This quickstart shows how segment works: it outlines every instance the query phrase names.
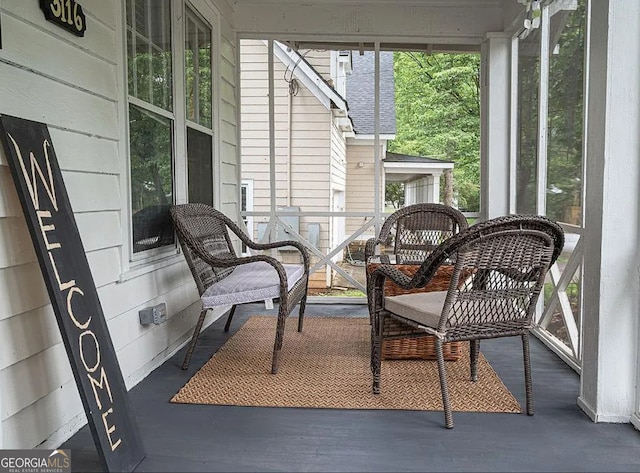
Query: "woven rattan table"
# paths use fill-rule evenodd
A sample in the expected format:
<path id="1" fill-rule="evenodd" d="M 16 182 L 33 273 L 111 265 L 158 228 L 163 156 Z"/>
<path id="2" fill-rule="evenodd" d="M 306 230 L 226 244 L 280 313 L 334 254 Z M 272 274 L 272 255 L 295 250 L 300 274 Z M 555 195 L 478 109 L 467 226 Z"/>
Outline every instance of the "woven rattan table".
<path id="1" fill-rule="evenodd" d="M 385 317 L 382 348 L 382 359 L 424 359 L 435 360 L 435 339 L 432 335 L 422 334 L 418 337 L 414 330 L 390 317 Z M 384 290 L 384 296 L 393 296 L 421 292 L 444 291 L 448 289 L 454 266 L 441 266 L 428 285 L 424 287 L 406 290 L 398 286 L 389 280 L 385 281 Z M 377 255 L 370 258 L 366 265 L 367 274 L 371 272 L 381 264 L 393 264 L 395 268 L 407 275 L 412 277 L 421 265 L 416 263 L 397 262 L 393 255 Z M 443 345 L 444 356 L 446 361 L 457 361 L 461 356 L 461 342 L 448 342 Z"/>

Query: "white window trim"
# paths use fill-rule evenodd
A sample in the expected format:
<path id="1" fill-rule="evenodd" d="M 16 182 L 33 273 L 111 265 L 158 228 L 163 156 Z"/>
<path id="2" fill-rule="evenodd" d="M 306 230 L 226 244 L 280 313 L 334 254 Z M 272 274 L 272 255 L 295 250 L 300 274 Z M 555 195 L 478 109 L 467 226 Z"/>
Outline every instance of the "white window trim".
<path id="1" fill-rule="evenodd" d="M 212 29 L 212 124 L 212 130 L 201 126 L 186 119 L 184 71 L 184 17 L 186 0 L 171 0 L 171 23 L 174 91 L 173 89 L 173 113 L 144 102 L 144 107 L 173 121 L 173 198 L 175 203 L 184 203 L 188 200 L 187 178 L 186 139 L 187 125 L 193 128 L 211 135 L 213 140 L 213 166 L 214 178 L 219 175 L 220 168 L 219 157 L 220 143 L 213 138 L 219 135 L 219 115 L 220 27 L 220 13 L 202 0 L 193 0 L 188 2 L 189 7 L 201 17 Z M 129 96 L 128 89 L 127 55 L 125 2 L 122 2 L 116 13 L 117 26 L 116 45 L 122 60 L 118 61 L 117 72 L 121 85 L 121 99 L 118 104 L 118 116 L 121 138 L 118 149 L 120 156 L 120 190 L 122 198 L 122 207 L 120 215 L 121 229 L 121 271 L 118 282 L 123 282 L 183 261 L 177 239 L 174 246 L 153 249 L 134 254 L 132 242 L 130 153 L 129 138 L 129 104 L 140 105 L 141 100 Z M 214 205 L 218 204 L 220 197 L 219 186 L 214 187 Z"/>

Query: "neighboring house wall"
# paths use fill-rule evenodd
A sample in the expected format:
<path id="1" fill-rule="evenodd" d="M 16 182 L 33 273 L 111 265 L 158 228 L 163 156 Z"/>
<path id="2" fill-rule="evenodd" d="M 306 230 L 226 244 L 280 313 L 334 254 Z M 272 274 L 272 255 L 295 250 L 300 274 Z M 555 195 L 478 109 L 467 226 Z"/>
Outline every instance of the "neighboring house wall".
<path id="1" fill-rule="evenodd" d="M 329 210 L 331 203 L 331 186 L 329 177 L 332 167 L 331 132 L 332 122 L 330 113 L 300 81 L 297 95 L 289 96 L 287 83 L 284 79 L 285 66 L 275 58 L 274 65 L 276 192 L 276 206 L 297 206 L 302 211 L 320 212 Z M 269 212 L 271 199 L 270 188 L 269 144 L 268 56 L 266 43 L 260 40 L 241 40 L 241 96 L 242 178 L 252 180 L 254 196 L 253 207 L 255 212 Z M 317 223 L 321 226 L 319 247 L 324 253 L 330 244 L 329 219 L 325 217 L 301 217 L 299 230 L 303 237 L 308 238 L 308 223 Z M 324 287 L 325 271 L 317 271 L 312 277 L 311 286 Z M 268 217 L 254 217 L 254 239 L 260 223 L 268 222 Z"/>
<path id="2" fill-rule="evenodd" d="M 130 389 L 177 350 L 188 338 L 199 311 L 198 295 L 189 270 L 177 250 L 169 265 L 142 265 L 132 273 L 119 255 L 128 253 L 129 200 L 120 183 L 127 181 L 126 126 L 118 112 L 126 109 L 126 81 L 120 80 L 125 69 L 123 12 L 118 11 L 122 2 L 84 1 L 88 27 L 84 38 L 77 38 L 45 19 L 36 1 L 6 1 L 1 3 L 2 45 L 0 52 L 0 113 L 47 123 L 86 253 L 126 385 Z M 57 447 L 86 422 L 79 396 L 4 154 L 0 150 L 0 379 L 1 423 L 0 448 Z M 220 110 L 214 106 L 214 117 L 219 117 L 214 148 L 221 158 L 215 162 L 219 205 L 226 214 L 237 217 L 239 189 L 237 163 L 235 32 L 221 14 L 220 25 L 213 21 L 214 35 L 220 30 L 220 61 L 214 63 L 221 76 L 219 83 Z M 169 320 L 160 326 L 141 326 L 138 319 L 139 308 L 166 301 Z M 177 149 L 176 159 L 185 162 L 184 152 Z M 205 4 L 199 0 L 192 3 L 196 8 Z"/>
<path id="3" fill-rule="evenodd" d="M 330 51 L 324 50 L 309 50 L 305 51 L 300 51 L 306 61 L 327 81 L 331 81 L 331 56 Z"/>
<path id="4" fill-rule="evenodd" d="M 332 202 L 331 211 L 346 212 L 346 159 L 347 147 L 343 132 L 338 127 L 334 121 L 331 127 L 331 167 L 330 171 L 331 193 Z M 346 234 L 346 220 L 344 216 L 332 217 L 331 234 L 331 249 L 335 248 L 344 241 Z M 333 257 L 334 262 L 342 259 L 342 251 Z M 331 285 L 331 281 L 327 280 L 327 285 Z"/>
<path id="5" fill-rule="evenodd" d="M 375 174 L 375 150 L 373 140 L 348 139 L 347 154 L 347 179 L 348 185 L 346 199 L 346 205 L 349 212 L 375 212 L 375 194 L 374 190 Z M 361 228 L 365 222 L 371 218 L 359 217 L 349 217 L 346 221 L 346 231 L 349 236 Z M 383 209 L 384 193 L 384 172 L 380 163 L 380 196 L 378 204 L 379 208 Z M 372 226 L 357 238 L 362 239 L 374 236 L 376 230 Z M 380 140 L 380 158 L 384 157 L 386 150 L 386 140 Z"/>

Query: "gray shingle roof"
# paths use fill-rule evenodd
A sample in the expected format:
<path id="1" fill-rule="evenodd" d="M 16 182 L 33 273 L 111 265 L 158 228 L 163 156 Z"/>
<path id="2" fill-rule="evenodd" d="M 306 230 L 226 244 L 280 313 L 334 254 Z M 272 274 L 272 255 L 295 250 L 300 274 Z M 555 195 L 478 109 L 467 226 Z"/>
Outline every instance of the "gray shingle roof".
<path id="1" fill-rule="evenodd" d="M 353 123 L 356 134 L 373 135 L 375 130 L 374 125 L 374 88 L 375 52 L 366 50 L 362 56 L 358 51 L 352 51 L 352 73 L 347 76 L 346 87 L 346 97 L 349 107 L 349 116 Z M 380 134 L 396 134 L 396 126 L 393 63 L 393 52 L 380 52 Z"/>

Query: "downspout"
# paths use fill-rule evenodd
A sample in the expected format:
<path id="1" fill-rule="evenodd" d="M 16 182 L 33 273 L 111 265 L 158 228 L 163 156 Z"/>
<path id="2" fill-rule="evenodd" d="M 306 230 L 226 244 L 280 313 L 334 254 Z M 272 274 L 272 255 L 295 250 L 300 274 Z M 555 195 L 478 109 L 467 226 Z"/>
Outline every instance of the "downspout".
<path id="1" fill-rule="evenodd" d="M 384 210 L 384 195 L 381 195 L 381 176 L 382 168 L 380 148 L 380 44 L 377 40 L 374 44 L 374 72 L 374 164 L 374 195 L 375 205 L 374 209 L 375 213 L 375 236 L 379 235 L 381 226 L 381 221 Z"/>
<path id="2" fill-rule="evenodd" d="M 292 142 L 292 95 L 290 90 L 287 96 L 288 96 L 287 105 L 287 126 L 286 159 L 286 187 L 287 185 L 286 205 L 290 207 L 292 203 L 291 195 L 292 191 L 291 176 L 292 163 L 291 165 L 292 154 L 291 150 Z"/>

